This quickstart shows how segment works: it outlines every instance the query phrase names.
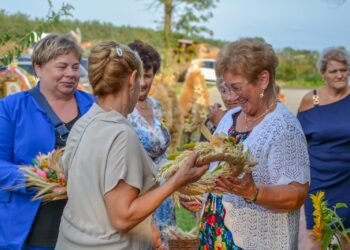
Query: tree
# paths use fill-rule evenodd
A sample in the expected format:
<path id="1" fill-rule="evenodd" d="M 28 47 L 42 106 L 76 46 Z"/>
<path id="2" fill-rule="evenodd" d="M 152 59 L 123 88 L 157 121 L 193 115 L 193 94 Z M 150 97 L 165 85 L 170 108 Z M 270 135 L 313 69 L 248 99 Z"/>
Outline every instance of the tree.
<path id="1" fill-rule="evenodd" d="M 164 37 L 165 47 L 170 49 L 171 45 L 171 41 L 172 31 L 174 27 L 175 31 L 183 33 L 189 36 L 199 35 L 203 33 L 207 33 L 212 35 L 212 31 L 206 27 L 198 24 L 200 23 L 207 22 L 212 16 L 212 12 L 209 10 L 217 6 L 214 4 L 220 0 L 154 0 L 149 7 L 157 9 L 160 7 L 162 7 L 164 11 L 163 22 Z"/>
<path id="2" fill-rule="evenodd" d="M 74 9 L 71 5 L 63 3 L 61 8 L 57 12 L 53 10 L 53 5 L 51 1 L 52 0 L 48 0 L 49 10 L 46 21 L 40 23 L 34 30 L 32 30 L 19 39 L 16 39 L 14 35 L 6 32 L 0 36 L 0 48 L 4 49 L 5 52 L 4 55 L 0 55 L 0 66 L 7 66 L 27 48 L 28 48 L 36 42 L 37 38 L 41 37 L 43 33 L 47 32 L 52 26 L 58 23 L 61 17 L 66 16 L 71 16 L 71 10 Z M 25 20 L 27 16 L 23 15 L 19 15 L 19 17 Z M 4 14 L 4 12 L 1 13 Z"/>

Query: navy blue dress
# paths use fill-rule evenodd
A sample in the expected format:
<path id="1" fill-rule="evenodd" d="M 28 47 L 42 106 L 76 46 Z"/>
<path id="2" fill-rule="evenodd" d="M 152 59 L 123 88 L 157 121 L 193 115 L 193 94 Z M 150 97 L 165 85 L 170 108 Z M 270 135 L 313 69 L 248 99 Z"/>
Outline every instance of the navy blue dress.
<path id="1" fill-rule="evenodd" d="M 307 140 L 308 146 L 308 150 L 310 157 L 311 179 L 310 187 L 308 197 L 305 204 L 305 212 L 307 225 L 307 229 L 312 229 L 314 223 L 312 214 L 313 208 L 309 195 L 314 194 L 318 191 L 325 191 L 325 198 L 328 202 L 329 208 L 340 202 L 345 203 L 350 207 L 350 114 L 350 94 L 344 98 L 336 102 L 325 105 L 317 105 L 308 110 L 298 113 L 297 117 L 301 124 Z M 350 208 L 342 208 L 336 211 L 344 221 L 345 228 L 350 228 Z"/>

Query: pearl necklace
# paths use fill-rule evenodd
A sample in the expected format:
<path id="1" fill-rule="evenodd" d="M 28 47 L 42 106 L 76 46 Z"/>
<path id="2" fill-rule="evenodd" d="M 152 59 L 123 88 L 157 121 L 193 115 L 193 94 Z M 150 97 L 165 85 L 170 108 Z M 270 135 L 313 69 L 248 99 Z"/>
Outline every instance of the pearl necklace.
<path id="1" fill-rule="evenodd" d="M 275 101 L 273 102 L 272 102 L 262 114 L 254 118 L 249 118 L 247 114 L 244 112 L 243 112 L 245 120 L 245 130 L 248 131 L 249 131 L 250 125 L 249 127 L 248 122 L 252 124 L 254 122 L 261 119 L 262 118 L 268 114 L 272 109 L 276 103 Z"/>

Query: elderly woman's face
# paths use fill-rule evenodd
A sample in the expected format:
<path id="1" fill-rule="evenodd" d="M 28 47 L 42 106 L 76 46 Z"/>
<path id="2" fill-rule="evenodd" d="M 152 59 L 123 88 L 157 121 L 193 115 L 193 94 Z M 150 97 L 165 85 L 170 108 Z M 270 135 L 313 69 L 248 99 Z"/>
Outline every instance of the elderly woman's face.
<path id="1" fill-rule="evenodd" d="M 155 75 L 153 71 L 153 70 L 152 66 L 150 69 L 144 71 L 144 73 L 143 77 L 141 81 L 140 87 L 140 91 L 139 100 L 142 101 L 146 99 L 151 88 Z"/>
<path id="2" fill-rule="evenodd" d="M 261 102 L 259 96 L 262 90 L 261 86 L 258 84 L 254 85 L 249 83 L 248 79 L 240 75 L 233 74 L 230 72 L 225 72 L 223 76 L 226 88 L 233 93 L 232 96 L 233 101 L 238 102 L 244 112 L 249 115 L 253 115 L 259 110 Z"/>
<path id="3" fill-rule="evenodd" d="M 221 97 L 226 109 L 229 110 L 239 105 L 236 93 L 230 89 L 226 87 L 226 85 L 224 81 L 222 81 L 216 85 L 220 93 Z"/>
<path id="4" fill-rule="evenodd" d="M 327 63 L 327 67 L 323 75 L 325 81 L 326 81 L 327 85 L 333 88 L 337 89 L 341 89 L 347 87 L 349 74 L 349 70 L 347 65 L 343 63 L 336 61 L 332 60 L 334 61 L 330 61 Z"/>
<path id="5" fill-rule="evenodd" d="M 67 54 L 58 56 L 57 58 L 51 60 L 43 65 L 35 65 L 35 70 L 40 80 L 40 84 L 53 93 L 58 93 L 64 95 L 72 95 L 78 84 L 80 76 L 79 65 L 79 61 L 77 55 L 72 51 Z"/>

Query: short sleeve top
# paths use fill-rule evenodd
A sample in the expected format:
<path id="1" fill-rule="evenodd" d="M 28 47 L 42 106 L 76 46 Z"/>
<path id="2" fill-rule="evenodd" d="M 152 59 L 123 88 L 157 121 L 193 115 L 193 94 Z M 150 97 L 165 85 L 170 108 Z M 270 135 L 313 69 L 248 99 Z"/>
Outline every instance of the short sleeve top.
<path id="1" fill-rule="evenodd" d="M 150 219 L 145 220 L 127 234 L 122 234 L 115 229 L 110 222 L 104 200 L 104 195 L 115 187 L 121 179 L 128 184 L 138 189 L 142 193 L 150 189 L 154 184 L 153 162 L 142 147 L 136 133 L 123 116 L 116 111 L 106 112 L 95 103 L 88 113 L 79 120 L 73 128 L 69 136 L 63 160 L 63 164 L 68 177 L 67 189 L 68 197 L 68 203 L 64 210 L 60 228 L 60 233 L 56 249 L 100 249 L 104 250 L 115 249 L 149 249 L 151 232 Z"/>

